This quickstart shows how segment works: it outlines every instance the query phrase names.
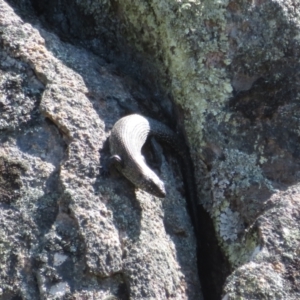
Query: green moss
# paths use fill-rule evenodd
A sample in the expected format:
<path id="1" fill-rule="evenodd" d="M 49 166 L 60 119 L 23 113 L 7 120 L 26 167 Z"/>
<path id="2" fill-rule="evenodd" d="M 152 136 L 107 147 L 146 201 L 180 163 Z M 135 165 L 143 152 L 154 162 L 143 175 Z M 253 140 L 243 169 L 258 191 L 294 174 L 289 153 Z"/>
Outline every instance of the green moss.
<path id="1" fill-rule="evenodd" d="M 163 88 L 172 95 L 176 104 L 184 109 L 185 127 L 195 165 L 198 163 L 202 148 L 206 142 L 203 138 L 208 116 L 213 115 L 217 130 L 219 122 L 230 123 L 231 136 L 237 135 L 239 126 L 231 117 L 231 113 L 225 110 L 226 104 L 232 93 L 231 76 L 227 69 L 230 64 L 235 73 L 235 66 L 246 74 L 265 74 L 267 65 L 280 59 L 285 55 L 291 35 L 287 22 L 298 22 L 290 19 L 292 14 L 285 15 L 283 7 L 291 10 L 290 4 L 280 1 L 270 1 L 258 6 L 252 5 L 244 1 L 235 2 L 240 13 L 235 15 L 236 19 L 228 21 L 230 17 L 229 0 L 205 0 L 173 1 L 163 0 L 141 1 L 101 1 L 98 19 L 98 23 L 102 25 L 103 14 L 111 14 L 117 20 L 120 32 L 130 46 L 144 54 L 159 72 L 158 78 Z M 215 166 L 217 182 L 213 187 L 214 193 L 213 206 L 210 210 L 221 244 L 233 266 L 248 261 L 258 244 L 256 233 L 247 234 L 241 230 L 240 234 L 225 240 L 221 232 L 225 233 L 234 225 L 234 221 L 242 223 L 231 203 L 236 199 L 243 201 L 243 189 L 247 190 L 253 184 L 264 185 L 264 191 L 272 190 L 272 186 L 263 176 L 257 162 L 263 163 L 266 159 L 262 156 L 242 154 L 238 151 L 227 152 L 225 165 Z M 230 39 L 239 45 L 230 48 L 228 34 L 231 24 L 237 32 L 235 37 Z M 224 179 L 231 180 L 231 184 L 225 182 L 223 187 L 217 185 Z M 299 39 L 299 33 L 295 33 L 295 41 Z M 249 36 L 257 40 L 249 42 Z M 229 53 L 234 54 L 232 63 Z M 278 40 L 278 29 L 282 30 Z M 92 11 L 96 8 L 85 6 Z M 229 196 L 224 196 L 225 189 Z M 220 145 L 223 151 L 226 146 Z M 244 20 L 245 16 L 251 20 Z M 195 176 L 201 178 L 200 173 Z M 248 208 L 255 210 L 254 206 Z M 258 152 L 263 150 L 254 149 Z"/>
<path id="2" fill-rule="evenodd" d="M 264 179 L 261 169 L 256 165 L 257 157 L 255 154 L 249 155 L 236 150 L 225 150 L 226 160 L 216 162 L 211 172 L 212 183 L 213 187 L 213 204 L 209 209 L 211 212 L 211 216 L 214 222 L 218 240 L 230 263 L 234 267 L 239 266 L 251 260 L 255 251 L 260 244 L 256 231 L 248 230 L 243 223 L 253 222 L 257 216 L 258 203 L 244 202 L 243 197 L 247 196 L 248 189 L 252 186 L 253 182 L 257 182 L 258 190 L 261 186 L 266 191 L 273 189 L 266 179 Z M 235 199 L 248 210 L 247 221 L 235 206 Z M 251 224 L 248 224 L 249 228 L 251 228 Z"/>
<path id="3" fill-rule="evenodd" d="M 227 1 L 208 0 L 202 1 L 193 0 L 189 1 L 166 1 L 154 0 L 150 2 L 140 1 L 115 1 L 113 7 L 107 3 L 102 1 L 103 11 L 107 12 L 111 9 L 117 11 L 122 25 L 122 33 L 132 47 L 149 56 L 151 61 L 162 74 L 168 74 L 168 78 L 162 75 L 160 84 L 167 90 L 171 92 L 176 103 L 185 109 L 186 127 L 190 144 L 196 149 L 200 146 L 205 115 L 208 111 L 213 111 L 217 116 L 219 108 L 228 97 L 232 91 L 229 79 L 224 68 L 231 62 L 227 54 L 228 50 L 228 39 L 226 31 L 226 20 L 225 16 Z"/>

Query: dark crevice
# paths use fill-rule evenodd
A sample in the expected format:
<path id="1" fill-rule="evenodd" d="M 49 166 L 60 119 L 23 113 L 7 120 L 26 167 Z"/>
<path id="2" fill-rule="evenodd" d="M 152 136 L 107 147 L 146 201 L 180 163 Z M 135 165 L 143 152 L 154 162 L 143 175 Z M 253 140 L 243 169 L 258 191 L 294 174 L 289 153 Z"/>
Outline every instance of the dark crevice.
<path id="1" fill-rule="evenodd" d="M 230 273 L 230 267 L 229 263 L 227 259 L 222 252 L 218 244 L 214 227 L 212 220 L 208 213 L 200 205 L 198 208 L 198 226 L 200 230 L 199 234 L 199 238 L 198 261 L 198 267 L 200 279 L 202 286 L 204 299 L 209 300 L 217 300 L 221 299 L 222 291 L 223 286 L 227 277 Z"/>

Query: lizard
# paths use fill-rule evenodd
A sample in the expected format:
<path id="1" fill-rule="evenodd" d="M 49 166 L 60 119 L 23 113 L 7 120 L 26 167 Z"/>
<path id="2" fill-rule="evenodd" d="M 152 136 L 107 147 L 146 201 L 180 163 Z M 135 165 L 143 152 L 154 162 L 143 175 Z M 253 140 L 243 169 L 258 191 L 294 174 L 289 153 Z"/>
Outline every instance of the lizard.
<path id="1" fill-rule="evenodd" d="M 170 145 L 178 151 L 180 149 L 178 137 L 174 131 L 164 124 L 151 118 L 142 116 L 138 114 L 131 114 L 118 120 L 112 128 L 109 140 L 110 151 L 112 156 L 110 158 L 110 164 L 114 165 L 123 175 L 137 187 L 142 189 L 149 193 L 162 198 L 166 197 L 166 190 L 163 182 L 153 170 L 148 166 L 144 157 L 141 152 L 141 149 L 148 138 L 152 136 Z"/>
<path id="2" fill-rule="evenodd" d="M 109 144 L 111 155 L 109 164 L 114 166 L 130 181 L 137 187 L 142 189 L 151 194 L 161 198 L 166 197 L 166 190 L 163 182 L 153 170 L 148 166 L 144 157 L 141 152 L 143 146 L 148 137 L 154 137 L 161 141 L 170 145 L 175 152 L 179 155 L 182 164 L 183 178 L 187 193 L 188 206 L 191 216 L 196 235 L 200 233 L 199 226 L 198 215 L 197 194 L 194 181 L 194 174 L 193 165 L 189 154 L 189 150 L 174 131 L 164 124 L 151 118 L 136 114 L 131 114 L 118 120 L 113 127 L 109 139 Z"/>
<path id="3" fill-rule="evenodd" d="M 111 155 L 109 164 L 113 164 L 123 175 L 137 187 L 142 189 L 151 194 L 161 198 L 166 197 L 166 191 L 164 183 L 157 175 L 147 164 L 145 159 L 141 152 L 142 147 L 148 138 L 154 137 L 163 142 L 169 144 L 179 157 L 183 174 L 183 179 L 187 195 L 187 207 L 189 211 L 197 240 L 197 255 L 199 260 L 201 253 L 198 237 L 202 231 L 200 227 L 200 221 L 198 220 L 199 208 L 197 202 L 197 194 L 195 185 L 193 164 L 189 155 L 189 150 L 185 144 L 174 131 L 164 124 L 151 118 L 140 115 L 135 113 L 124 117 L 118 120 L 113 127 L 109 139 L 109 144 Z"/>

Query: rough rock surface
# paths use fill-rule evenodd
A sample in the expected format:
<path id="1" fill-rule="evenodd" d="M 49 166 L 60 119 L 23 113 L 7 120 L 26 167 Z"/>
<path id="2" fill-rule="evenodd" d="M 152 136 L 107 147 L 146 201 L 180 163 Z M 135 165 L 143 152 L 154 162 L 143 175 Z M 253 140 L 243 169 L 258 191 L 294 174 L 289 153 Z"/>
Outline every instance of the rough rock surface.
<path id="1" fill-rule="evenodd" d="M 56 35 L 45 29 L 27 7 L 25 13 L 28 22 L 22 21 L 22 6 L 16 13 L 6 2 L 0 1 L 1 51 L 1 136 L 0 159 L 1 214 L 0 245 L 1 256 L 0 287 L 1 299 L 103 299 L 114 296 L 118 299 L 196 299 L 201 295 L 196 262 L 195 239 L 190 220 L 187 213 L 185 199 L 178 190 L 181 186 L 180 180 L 174 176 L 165 160 L 163 164 L 162 175 L 170 184 L 168 197 L 162 200 L 135 189 L 125 179 L 117 177 L 105 179 L 99 173 L 100 165 L 109 153 L 102 149 L 112 126 L 122 113 L 112 96 L 124 99 L 130 96 L 125 79 L 113 73 L 113 66 L 81 47 L 62 42 Z"/>
<path id="2" fill-rule="evenodd" d="M 202 299 L 198 272 L 201 280 L 204 299 L 252 299 L 300 299 L 300 230 L 300 158 L 299 53 L 300 5 L 294 0 L 202 0 L 173 1 L 167 0 L 132 1 L 42 0 L 0 1 L 0 171 L 0 223 L 0 291 L 2 299 L 167 299 Z M 164 149 L 160 177 L 166 182 L 168 194 L 166 199 L 161 200 L 137 189 L 116 173 L 110 178 L 102 177 L 98 168 L 109 155 L 106 140 L 113 125 L 125 112 L 123 104 L 128 104 L 136 110 L 183 130 L 193 158 L 199 205 L 206 211 L 199 210 L 200 234 L 196 237 L 199 242 L 198 271 L 196 261 L 196 241 L 187 210 L 181 171 L 172 151 Z M 151 161 L 151 151 L 145 150 Z"/>

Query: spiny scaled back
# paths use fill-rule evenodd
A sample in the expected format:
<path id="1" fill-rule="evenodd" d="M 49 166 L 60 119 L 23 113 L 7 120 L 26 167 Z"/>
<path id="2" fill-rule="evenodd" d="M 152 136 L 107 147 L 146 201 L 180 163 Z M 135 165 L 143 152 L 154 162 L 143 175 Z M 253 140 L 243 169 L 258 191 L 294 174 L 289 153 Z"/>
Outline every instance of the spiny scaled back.
<path id="1" fill-rule="evenodd" d="M 141 149 L 145 142 L 148 136 L 152 135 L 161 140 L 171 143 L 177 139 L 176 134 L 169 128 L 165 125 L 155 120 L 137 114 L 134 114 L 124 117 L 117 121 L 112 129 L 110 139 L 109 137 L 110 150 L 112 157 L 113 163 L 120 172 L 137 187 L 143 189 L 149 193 L 162 198 L 166 196 L 166 192 L 164 184 L 160 179 L 149 167 L 146 163 L 145 159 L 141 153 Z"/>

